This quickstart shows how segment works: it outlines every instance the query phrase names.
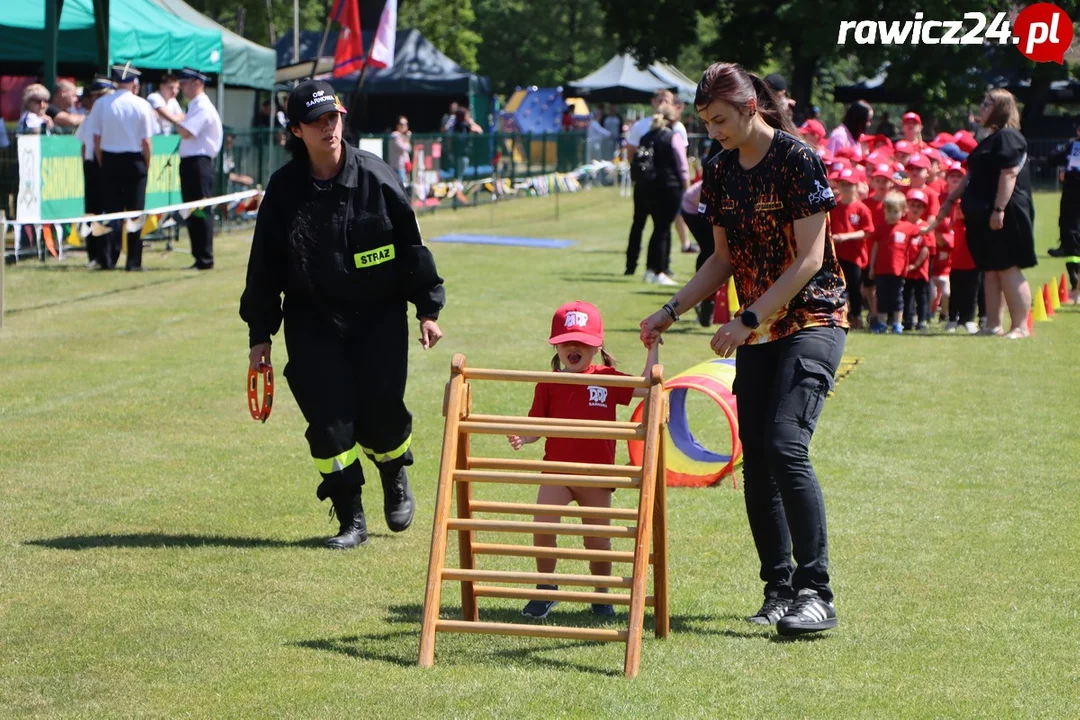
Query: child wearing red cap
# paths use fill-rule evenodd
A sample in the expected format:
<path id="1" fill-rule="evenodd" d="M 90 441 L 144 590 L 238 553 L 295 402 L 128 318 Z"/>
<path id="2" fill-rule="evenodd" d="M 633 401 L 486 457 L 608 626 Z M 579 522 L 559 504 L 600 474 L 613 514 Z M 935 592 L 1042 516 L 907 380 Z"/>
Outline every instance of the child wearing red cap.
<path id="1" fill-rule="evenodd" d="M 922 127 L 921 118 L 917 113 L 909 111 L 902 116 L 902 129 L 903 141 L 911 144 L 916 151 L 922 150 L 924 143 L 922 136 Z"/>
<path id="2" fill-rule="evenodd" d="M 868 263 L 869 255 L 868 241 L 874 229 L 871 211 L 858 197 L 857 183 L 862 172 L 849 168 L 841 171 L 837 179 L 839 190 L 837 206 L 830 210 L 830 222 L 836 255 L 847 282 L 849 308 L 849 319 L 852 329 L 862 328 L 861 314 L 863 305 L 861 293 L 862 275 Z"/>
<path id="3" fill-rule="evenodd" d="M 930 159 L 923 153 L 913 153 L 905 164 L 905 169 L 910 181 L 909 188 L 922 190 L 926 194 L 924 213 L 921 219 L 928 221 L 935 217 L 940 207 L 940 200 L 937 193 L 927 186 L 931 164 Z"/>
<path id="4" fill-rule="evenodd" d="M 886 225 L 884 213 L 884 199 L 893 186 L 894 170 L 889 162 L 880 162 L 868 168 L 871 172 L 869 180 L 869 196 L 862 202 L 871 211 L 871 219 L 874 231 L 867 236 L 866 243 L 868 255 L 872 249 L 875 241 L 875 233 Z M 867 269 L 864 270 L 862 281 L 862 292 L 865 305 L 872 320 L 878 317 L 875 282 L 872 267 L 868 259 Z"/>
<path id="5" fill-rule="evenodd" d="M 603 348 L 603 323 L 599 310 L 593 305 L 579 300 L 562 305 L 553 317 L 549 342 L 557 350 L 551 361 L 551 369 L 556 372 L 582 373 L 597 376 L 597 384 L 588 386 L 538 383 L 529 416 L 612 421 L 616 419 L 616 405 L 629 405 L 633 397 L 644 397 L 645 389 L 604 387 L 602 376 L 625 375 L 615 369 L 615 359 Z M 544 461 L 610 464 L 615 463 L 615 440 L 563 438 L 547 438 L 545 445 Z M 575 500 L 580 506 L 611 507 L 612 489 L 556 486 L 540 486 L 536 504 L 566 505 Z M 532 600 L 522 609 L 522 615 L 536 619 L 544 619 L 558 601 Z M 583 544 L 589 550 L 611 550 L 610 538 L 586 537 Z M 527 444 L 536 442 L 539 437 L 510 435 L 507 440 L 515 451 Z M 556 559 L 537 557 L 537 570 L 541 573 L 555 573 Z M 598 576 L 611 574 L 611 562 L 590 562 L 590 573 Z M 658 360 L 658 343 L 649 349 L 643 375 L 647 375 Z M 612 617 L 615 613 L 611 604 L 592 604 L 592 613 L 602 617 Z M 534 535 L 534 545 L 556 548 L 556 537 L 552 535 Z M 560 517 L 539 515 L 534 518 L 536 522 L 560 523 Z M 609 524 L 609 520 L 586 518 L 582 522 L 593 524 Z M 597 353 L 602 357 L 603 365 L 591 364 Z M 557 586 L 541 584 L 536 589 L 557 590 Z M 597 592 L 606 592 L 606 588 L 596 588 Z"/>
<path id="6" fill-rule="evenodd" d="M 968 248 L 966 236 L 966 226 L 960 203 L 955 203 L 948 217 L 946 229 L 952 233 L 951 265 L 949 273 L 950 297 L 948 310 L 950 318 L 944 330 L 950 333 L 955 332 L 961 325 L 972 336 L 979 332 L 979 325 L 975 320 L 981 282 L 980 273 Z M 946 177 L 950 193 L 957 187 L 966 174 L 965 168 L 955 163 L 948 171 Z"/>
<path id="7" fill-rule="evenodd" d="M 904 296 L 904 330 L 916 329 L 923 332 L 929 330 L 930 307 L 929 278 L 929 266 L 930 250 L 934 243 L 934 238 L 928 234 L 918 234 L 910 239 L 908 249 L 908 262 L 905 273 Z M 907 202 L 906 220 L 918 228 L 926 227 L 927 223 L 924 219 L 927 203 L 927 194 L 925 189 L 908 189 L 905 198 Z"/>
<path id="8" fill-rule="evenodd" d="M 908 255 L 912 240 L 919 236 L 919 227 L 903 219 L 908 207 L 903 195 L 897 192 L 889 192 L 884 201 L 885 222 L 875 233 L 870 263 L 876 284 L 877 307 L 879 316 L 870 327 L 872 332 L 881 333 L 890 330 L 899 335 L 903 330 L 900 320 L 904 307 L 904 293 L 905 275 L 909 264 Z"/>

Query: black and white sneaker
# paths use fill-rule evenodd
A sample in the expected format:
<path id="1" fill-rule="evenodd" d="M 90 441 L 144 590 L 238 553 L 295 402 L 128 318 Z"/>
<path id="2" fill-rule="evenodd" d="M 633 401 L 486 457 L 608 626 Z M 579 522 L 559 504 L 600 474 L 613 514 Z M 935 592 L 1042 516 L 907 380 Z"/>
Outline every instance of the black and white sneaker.
<path id="1" fill-rule="evenodd" d="M 748 622 L 761 625 L 774 625 L 786 614 L 792 601 L 784 598 L 775 597 L 766 599 L 761 608 L 753 615 L 747 618 Z"/>
<path id="2" fill-rule="evenodd" d="M 777 630 L 780 635 L 791 636 L 821 631 L 836 628 L 838 621 L 833 604 L 825 601 L 813 590 L 804 588 L 799 590 L 798 596 L 786 613 L 777 623 Z"/>
<path id="3" fill-rule="evenodd" d="M 528 602 L 521 612 L 523 616 L 535 619 L 545 619 L 558 602 L 553 600 L 543 600 L 535 599 Z M 537 590 L 558 590 L 558 586 L 550 585 L 537 585 Z"/>

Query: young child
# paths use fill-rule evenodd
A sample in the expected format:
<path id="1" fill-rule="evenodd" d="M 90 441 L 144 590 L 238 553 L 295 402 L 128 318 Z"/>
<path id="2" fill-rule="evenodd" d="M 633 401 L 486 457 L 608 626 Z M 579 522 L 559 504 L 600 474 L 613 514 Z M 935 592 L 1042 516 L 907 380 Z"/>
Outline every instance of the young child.
<path id="1" fill-rule="evenodd" d="M 953 206 L 948 219 L 953 238 L 952 253 L 951 252 L 949 319 L 945 329 L 949 333 L 955 332 L 961 324 L 970 336 L 979 333 L 979 324 L 975 321 L 980 284 L 979 272 L 967 245 L 965 220 L 959 202 Z M 947 173 L 946 179 L 949 185 L 949 192 L 956 188 L 967 172 L 957 163 L 951 167 Z"/>
<path id="2" fill-rule="evenodd" d="M 569 418 L 587 420 L 616 420 L 616 405 L 628 405 L 633 397 L 645 397 L 646 389 L 603 387 L 603 376 L 625 375 L 615 370 L 615 360 L 603 349 L 603 327 L 601 315 L 596 307 L 581 300 L 562 305 L 553 317 L 549 343 L 555 346 L 556 353 L 551 362 L 552 371 L 597 375 L 597 385 L 569 385 L 538 383 L 529 417 Z M 550 461 L 613 464 L 615 460 L 615 440 L 547 438 L 543 460 Z M 554 486 L 540 486 L 536 504 L 567 505 L 574 500 L 581 506 L 610 508 L 613 489 Z M 522 615 L 536 619 L 545 619 L 557 601 L 532 599 L 522 610 Z M 589 550 L 611 550 L 610 538 L 586 537 L 583 544 Z M 536 442 L 539 437 L 510 435 L 507 439 L 515 451 L 527 444 Z M 592 575 L 605 576 L 611 574 L 611 562 L 589 562 Z M 541 573 L 554 573 L 556 566 L 556 559 L 536 558 L 537 570 Z M 612 617 L 615 613 L 611 604 L 592 604 L 592 613 L 602 617 Z M 534 535 L 534 545 L 556 548 L 556 537 L 552 535 Z M 648 351 L 644 375 L 657 363 L 659 343 Z M 559 516 L 536 515 L 535 522 L 560 523 Z M 610 523 L 605 519 L 583 518 L 584 523 L 601 525 Z M 556 585 L 539 584 L 537 590 L 558 590 Z M 594 365 L 593 360 L 598 352 L 604 365 Z M 597 592 L 606 592 L 608 588 L 597 588 Z"/>
<path id="3" fill-rule="evenodd" d="M 919 235 L 919 228 L 903 219 L 907 209 L 906 201 L 903 195 L 897 192 L 888 192 L 884 201 L 885 222 L 876 232 L 869 267 L 873 270 L 876 286 L 877 307 L 879 316 L 871 326 L 871 332 L 880 333 L 890 330 L 898 334 L 903 331 L 900 320 L 904 305 L 904 278 L 908 264 L 908 252 L 913 236 Z M 880 319 L 884 315 L 885 323 Z"/>
<path id="4" fill-rule="evenodd" d="M 835 252 L 848 286 L 849 316 L 852 329 L 860 329 L 862 325 L 861 315 L 863 306 L 861 293 L 862 275 L 868 263 L 869 251 L 867 241 L 872 235 L 874 228 L 870 209 L 858 198 L 858 182 L 862 173 L 849 168 L 841 171 L 837 179 L 839 188 L 838 203 L 830 212 L 830 223 Z"/>
<path id="5" fill-rule="evenodd" d="M 923 332 L 928 331 L 930 314 L 929 305 L 929 266 L 930 250 L 935 241 L 931 235 L 919 234 L 910 239 L 904 289 L 904 330 L 916 329 Z M 927 203 L 927 194 L 924 189 L 909 189 L 906 194 L 907 207 L 906 212 L 906 220 L 918 228 L 927 227 L 924 219 Z"/>
<path id="6" fill-rule="evenodd" d="M 895 173 L 892 166 L 889 162 L 880 162 L 871 167 L 871 176 L 869 180 L 870 196 L 863 202 L 870 211 L 875 233 L 885 226 L 884 207 L 884 199 L 892 187 Z M 876 319 L 878 314 L 876 298 L 874 275 L 868 259 L 868 269 L 864 271 L 862 284 L 863 298 L 871 320 Z M 874 244 L 875 234 L 871 233 L 867 236 L 866 243 L 868 256 Z"/>
<path id="7" fill-rule="evenodd" d="M 927 195 L 922 219 L 928 221 L 937 215 L 940 208 L 940 200 L 938 194 L 927 185 L 931 164 L 929 158 L 921 153 L 914 153 L 905 164 L 906 172 L 910 180 L 909 189 L 920 189 Z"/>

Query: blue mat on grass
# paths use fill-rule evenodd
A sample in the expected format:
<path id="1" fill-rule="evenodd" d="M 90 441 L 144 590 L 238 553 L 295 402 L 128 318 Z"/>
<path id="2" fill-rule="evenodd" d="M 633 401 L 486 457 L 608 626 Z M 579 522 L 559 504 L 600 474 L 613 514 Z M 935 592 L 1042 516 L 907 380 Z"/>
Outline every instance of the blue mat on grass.
<path id="1" fill-rule="evenodd" d="M 431 239 L 427 242 L 437 242 L 471 244 L 497 245 L 540 248 L 561 248 L 573 245 L 573 241 L 566 240 L 522 237 L 489 235 L 455 234 L 450 234 Z"/>

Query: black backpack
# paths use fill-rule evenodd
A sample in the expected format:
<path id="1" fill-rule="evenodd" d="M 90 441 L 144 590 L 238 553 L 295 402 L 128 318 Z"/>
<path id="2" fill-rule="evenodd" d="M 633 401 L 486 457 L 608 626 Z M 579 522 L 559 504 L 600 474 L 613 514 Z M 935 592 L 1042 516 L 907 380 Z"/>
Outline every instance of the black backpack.
<path id="1" fill-rule="evenodd" d="M 636 183 L 642 182 L 649 183 L 656 181 L 655 149 L 658 142 L 670 142 L 671 130 L 664 128 L 657 131 L 650 131 L 643 136 L 630 164 L 631 182 Z"/>

